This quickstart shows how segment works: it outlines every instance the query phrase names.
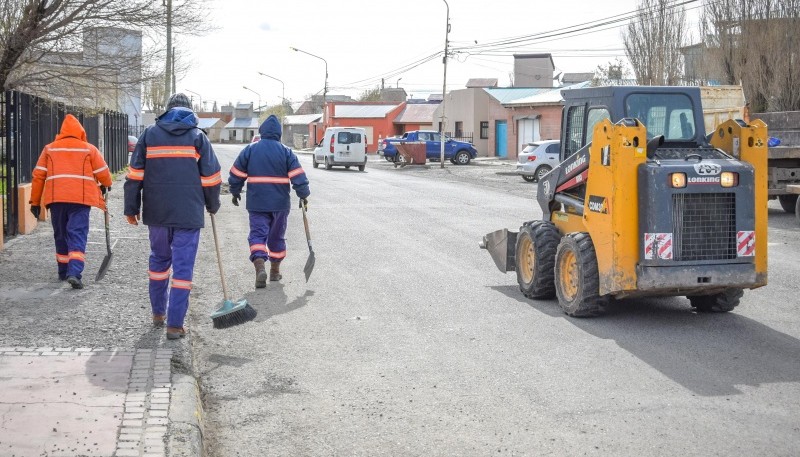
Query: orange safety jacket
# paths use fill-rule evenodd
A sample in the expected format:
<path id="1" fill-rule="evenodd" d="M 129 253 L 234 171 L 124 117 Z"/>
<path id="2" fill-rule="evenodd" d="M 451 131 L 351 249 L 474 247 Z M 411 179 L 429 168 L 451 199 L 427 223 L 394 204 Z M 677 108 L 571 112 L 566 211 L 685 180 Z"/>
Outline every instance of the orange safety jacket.
<path id="1" fill-rule="evenodd" d="M 105 210 L 105 204 L 98 186 L 98 182 L 105 187 L 112 187 L 112 177 L 104 159 L 96 147 L 88 143 L 85 131 L 78 120 L 72 114 L 67 114 L 63 122 L 61 130 L 54 141 L 44 147 L 33 172 L 31 206 L 48 206 L 52 203 L 73 203 L 96 207 Z"/>

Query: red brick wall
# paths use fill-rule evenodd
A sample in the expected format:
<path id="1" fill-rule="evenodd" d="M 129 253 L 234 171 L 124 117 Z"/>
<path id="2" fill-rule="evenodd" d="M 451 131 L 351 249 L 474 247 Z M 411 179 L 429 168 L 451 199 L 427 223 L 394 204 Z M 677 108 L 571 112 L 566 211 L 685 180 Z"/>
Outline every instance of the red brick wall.
<path id="1" fill-rule="evenodd" d="M 489 119 L 489 133 L 488 156 L 496 156 L 495 135 L 495 121 L 504 119 L 507 123 L 507 148 L 509 160 L 514 160 L 518 157 L 517 130 L 516 119 L 526 116 L 534 116 L 539 115 L 539 126 L 540 140 L 560 140 L 561 119 L 562 105 L 528 107 L 506 108 L 495 102 L 490 102 L 488 107 Z"/>

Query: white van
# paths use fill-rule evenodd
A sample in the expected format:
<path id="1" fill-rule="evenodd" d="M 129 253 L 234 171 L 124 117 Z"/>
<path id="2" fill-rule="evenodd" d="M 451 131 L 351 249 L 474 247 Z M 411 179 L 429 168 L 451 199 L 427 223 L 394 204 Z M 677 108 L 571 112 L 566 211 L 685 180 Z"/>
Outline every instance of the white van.
<path id="1" fill-rule="evenodd" d="M 316 168 L 323 163 L 328 171 L 334 166 L 343 166 L 348 169 L 352 166 L 357 166 L 360 171 L 364 171 L 367 162 L 366 147 L 367 138 L 365 129 L 357 127 L 328 127 L 322 140 L 315 150 L 312 158 L 313 162 L 313 167 Z"/>

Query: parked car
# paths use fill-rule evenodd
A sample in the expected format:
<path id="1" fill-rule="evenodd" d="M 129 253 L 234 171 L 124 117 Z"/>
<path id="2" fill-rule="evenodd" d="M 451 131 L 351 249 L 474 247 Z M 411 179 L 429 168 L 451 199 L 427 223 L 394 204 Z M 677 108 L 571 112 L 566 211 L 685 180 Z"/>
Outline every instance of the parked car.
<path id="1" fill-rule="evenodd" d="M 316 168 L 322 163 L 328 171 L 334 166 L 343 166 L 348 169 L 352 166 L 357 166 L 360 171 L 364 171 L 367 162 L 366 149 L 367 138 L 365 129 L 357 127 L 329 127 L 326 130 L 322 140 L 319 145 L 315 148 L 312 159 L 313 167 Z"/>
<path id="2" fill-rule="evenodd" d="M 261 135 L 259 134 L 255 134 L 252 139 L 251 142 L 251 143 L 255 143 L 261 140 Z"/>
<path id="3" fill-rule="evenodd" d="M 516 170 L 526 182 L 534 182 L 551 171 L 553 167 L 559 164 L 560 141 L 556 140 L 547 140 L 528 143 L 518 156 L 518 162 L 516 165 Z"/>
<path id="4" fill-rule="evenodd" d="M 410 141 L 422 141 L 426 142 L 426 156 L 428 160 L 439 160 L 441 156 L 441 145 L 439 132 L 435 131 L 418 130 L 405 132 L 400 138 L 389 138 L 383 139 L 379 146 L 379 154 L 390 161 L 395 161 L 398 153 L 395 144 Z M 471 143 L 455 140 L 451 138 L 445 137 L 445 158 L 458 165 L 468 165 L 472 159 L 477 158 L 477 150 Z"/>
<path id="5" fill-rule="evenodd" d="M 138 141 L 138 138 L 134 136 L 130 135 L 129 134 L 127 138 L 128 140 L 128 144 L 127 148 L 129 153 L 133 152 Z"/>

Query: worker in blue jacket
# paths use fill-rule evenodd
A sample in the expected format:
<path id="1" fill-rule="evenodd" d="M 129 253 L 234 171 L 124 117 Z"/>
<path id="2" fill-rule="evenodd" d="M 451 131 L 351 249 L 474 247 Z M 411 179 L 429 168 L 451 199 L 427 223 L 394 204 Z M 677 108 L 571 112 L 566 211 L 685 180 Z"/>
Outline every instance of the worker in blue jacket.
<path id="1" fill-rule="evenodd" d="M 166 319 L 168 340 L 185 336 L 184 322 L 192 283 L 193 271 L 201 229 L 204 225 L 204 207 L 211 214 L 218 212 L 221 182 L 220 165 L 207 137 L 197 126 L 198 120 L 186 95 L 179 93 L 171 96 L 167 105 L 167 111 L 158 118 L 154 126 L 148 127 L 140 137 L 130 160 L 129 170 L 124 187 L 125 206 L 124 212 L 130 224 L 137 225 L 140 218 L 149 228 L 150 249 L 149 266 L 149 292 L 154 325 L 161 327 Z"/>
<path id="2" fill-rule="evenodd" d="M 277 117 L 271 114 L 261 125 L 259 129 L 261 136 L 260 141 L 247 145 L 240 153 L 230 170 L 229 181 L 233 204 L 238 206 L 243 185 L 247 180 L 247 194 L 246 207 L 249 212 L 250 231 L 248 239 L 250 247 L 250 260 L 254 265 L 256 273 L 255 288 L 266 287 L 267 274 L 265 268 L 266 261 L 270 262 L 269 281 L 281 280 L 280 263 L 286 256 L 286 246 L 285 235 L 290 207 L 290 184 L 300 199 L 300 205 L 307 205 L 307 199 L 310 194 L 309 183 L 304 171 L 293 151 L 280 143 L 281 135 L 281 126 Z"/>

